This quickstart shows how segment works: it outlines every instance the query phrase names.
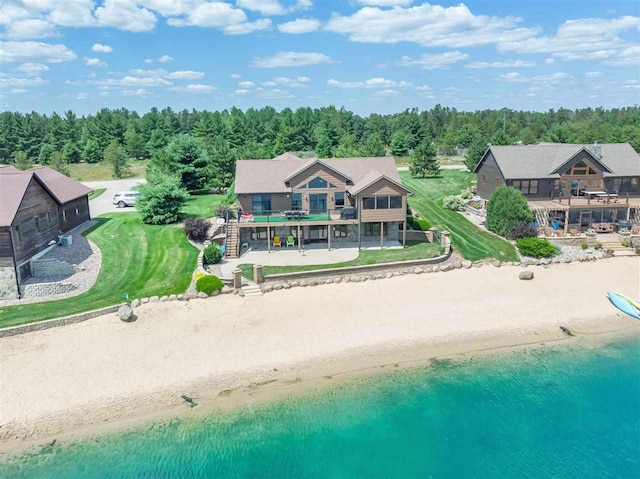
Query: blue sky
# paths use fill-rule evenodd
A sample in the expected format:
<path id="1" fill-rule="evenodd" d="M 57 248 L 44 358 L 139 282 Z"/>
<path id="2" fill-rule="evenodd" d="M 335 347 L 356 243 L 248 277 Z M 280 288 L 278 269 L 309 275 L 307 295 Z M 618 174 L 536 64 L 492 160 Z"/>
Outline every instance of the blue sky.
<path id="1" fill-rule="evenodd" d="M 441 1 L 432 3 L 408 0 L 239 0 L 231 1 L 187 0 L 4 0 L 0 5 L 0 110 L 58 112 L 71 109 L 81 114 L 93 113 L 102 108 L 129 108 L 143 113 L 154 107 L 213 109 L 262 107 L 341 106 L 361 114 L 395 112 L 414 107 L 429 109 L 438 103 L 462 110 L 503 108 L 545 111 L 551 108 L 618 107 L 640 104 L 640 3 L 636 0 L 605 2 L 598 0 L 471 0 L 464 3 Z"/>

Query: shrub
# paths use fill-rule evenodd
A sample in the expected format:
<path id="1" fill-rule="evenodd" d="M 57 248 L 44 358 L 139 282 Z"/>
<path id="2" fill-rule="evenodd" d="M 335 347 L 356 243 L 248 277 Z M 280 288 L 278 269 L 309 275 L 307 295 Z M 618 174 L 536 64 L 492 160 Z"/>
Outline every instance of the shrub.
<path id="1" fill-rule="evenodd" d="M 448 196 L 443 199 L 443 207 L 450 210 L 457 211 L 463 211 L 465 204 L 463 199 L 459 196 Z"/>
<path id="2" fill-rule="evenodd" d="M 517 225 L 514 229 L 513 235 L 513 239 L 518 239 L 530 237 L 537 237 L 537 231 L 535 227 L 528 223 L 523 222 Z"/>
<path id="3" fill-rule="evenodd" d="M 631 239 L 625 239 L 621 241 L 622 246 L 626 247 L 630 247 L 632 246 L 632 242 Z"/>
<path id="4" fill-rule="evenodd" d="M 599 250 L 603 248 L 603 244 L 600 242 L 596 241 L 594 244 L 594 249 L 595 249 Z"/>
<path id="5" fill-rule="evenodd" d="M 420 219 L 413 217 L 407 217 L 407 225 L 412 227 L 411 228 L 415 230 L 426 231 L 431 227 L 431 223 L 428 221 L 424 219 Z"/>
<path id="6" fill-rule="evenodd" d="M 474 192 L 470 189 L 466 189 L 461 192 L 460 196 L 463 200 L 467 200 L 471 199 L 475 196 Z"/>
<path id="7" fill-rule="evenodd" d="M 195 275 L 196 282 L 200 279 L 206 276 L 206 275 L 207 274 L 202 271 L 197 271 Z"/>
<path id="8" fill-rule="evenodd" d="M 532 223 L 534 219 L 533 214 L 529 208 L 527 200 L 519 190 L 504 185 L 497 188 L 491 197 L 487 209 L 485 226 L 491 231 L 507 238 L 513 238 L 515 227 L 522 223 Z"/>
<path id="9" fill-rule="evenodd" d="M 204 262 L 207 264 L 216 264 L 220 262 L 223 256 L 221 248 L 216 244 L 212 242 L 204 251 Z"/>
<path id="10" fill-rule="evenodd" d="M 207 275 L 202 277 L 196 281 L 196 288 L 198 292 L 202 292 L 208 295 L 215 291 L 221 290 L 225 284 L 217 276 L 213 275 Z"/>
<path id="11" fill-rule="evenodd" d="M 143 222 L 149 224 L 167 224 L 177 221 L 183 204 L 186 202 L 189 196 L 186 190 L 180 186 L 179 180 L 173 177 L 155 173 L 148 175 L 148 180 L 146 184 L 140 186 L 141 195 L 137 202 L 136 207 L 140 214 Z"/>
<path id="12" fill-rule="evenodd" d="M 588 242 L 585 241 L 581 243 L 581 248 L 582 250 L 586 250 L 589 249 L 589 245 Z"/>
<path id="13" fill-rule="evenodd" d="M 207 237 L 208 232 L 210 227 L 210 223 L 206 220 L 202 218 L 197 217 L 193 217 L 187 219 L 184 224 L 184 229 L 185 233 L 190 240 L 198 242 L 203 242 Z"/>
<path id="14" fill-rule="evenodd" d="M 517 241 L 517 246 L 521 255 L 537 258 L 546 258 L 555 255 L 557 252 L 557 248 L 547 240 L 545 239 L 531 237 L 529 238 L 522 238 Z"/>
<path id="15" fill-rule="evenodd" d="M 232 219 L 236 217 L 235 213 L 231 207 L 231 206 L 227 204 L 221 203 L 216 208 L 214 213 L 216 217 L 222 218 L 226 218 L 228 213 L 230 219 Z"/>

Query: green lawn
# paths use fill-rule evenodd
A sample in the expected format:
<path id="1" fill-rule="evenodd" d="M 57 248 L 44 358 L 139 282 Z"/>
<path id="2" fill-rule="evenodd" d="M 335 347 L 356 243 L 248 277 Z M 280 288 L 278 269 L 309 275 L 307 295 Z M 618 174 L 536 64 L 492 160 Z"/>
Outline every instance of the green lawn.
<path id="1" fill-rule="evenodd" d="M 347 262 L 328 264 L 296 266 L 263 266 L 263 272 L 265 276 L 286 273 L 318 270 L 319 269 L 330 269 L 354 266 L 379 264 L 400 261 L 404 261 L 429 258 L 442 254 L 440 246 L 432 243 L 407 241 L 407 247 L 403 249 L 369 250 L 365 250 L 361 251 L 356 259 Z M 239 266 L 245 278 L 252 279 L 252 264 L 243 264 Z"/>
<path id="2" fill-rule="evenodd" d="M 214 216 L 215 209 L 224 199 L 224 195 L 192 195 L 182 210 L 183 217 L 192 217 L 196 216 L 206 218 L 210 218 Z"/>
<path id="3" fill-rule="evenodd" d="M 192 273 L 196 266 L 198 251 L 187 240 L 180 225 L 151 226 L 141 223 L 136 212 L 107 214 L 95 219 L 99 223 L 87 233 L 88 238 L 100 248 L 102 255 L 102 266 L 95 285 L 90 291 L 78 296 L 61 300 L 28 305 L 0 308 L 0 327 L 6 327 L 59 317 L 108 306 L 123 301 L 123 293 L 127 293 L 131 299 L 155 295 L 165 295 L 184 292 L 190 284 Z M 194 209 L 201 204 L 199 200 L 188 204 Z"/>
<path id="4" fill-rule="evenodd" d="M 494 258 L 504 261 L 517 261 L 516 251 L 512 244 L 480 229 L 465 218 L 460 213 L 444 209 L 442 205 L 442 197 L 459 194 L 461 190 L 472 185 L 475 176 L 467 172 L 451 170 L 443 170 L 439 178 L 412 178 L 408 172 L 400 172 L 403 183 L 415 193 L 408 200 L 411 207 L 441 231 L 447 230 L 451 233 L 454 249 L 468 260 L 474 261 L 489 258 Z"/>
<path id="5" fill-rule="evenodd" d="M 106 188 L 99 188 L 95 190 L 90 194 L 88 195 L 88 199 L 91 200 L 96 198 L 103 194 L 106 190 Z"/>
<path id="6" fill-rule="evenodd" d="M 100 181 L 113 180 L 113 174 L 112 165 L 104 161 L 96 163 L 80 163 L 68 165 L 70 177 L 78 181 Z M 129 160 L 129 173 L 125 178 L 144 178 L 149 160 Z"/>

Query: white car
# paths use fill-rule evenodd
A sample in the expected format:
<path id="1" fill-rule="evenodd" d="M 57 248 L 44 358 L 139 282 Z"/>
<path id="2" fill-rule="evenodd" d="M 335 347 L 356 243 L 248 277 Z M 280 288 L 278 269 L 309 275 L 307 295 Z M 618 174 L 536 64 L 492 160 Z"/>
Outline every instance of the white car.
<path id="1" fill-rule="evenodd" d="M 120 192 L 114 195 L 112 203 L 120 208 L 124 208 L 126 206 L 135 206 L 136 202 L 140 195 L 140 192 L 134 191 L 123 191 L 125 192 Z"/>

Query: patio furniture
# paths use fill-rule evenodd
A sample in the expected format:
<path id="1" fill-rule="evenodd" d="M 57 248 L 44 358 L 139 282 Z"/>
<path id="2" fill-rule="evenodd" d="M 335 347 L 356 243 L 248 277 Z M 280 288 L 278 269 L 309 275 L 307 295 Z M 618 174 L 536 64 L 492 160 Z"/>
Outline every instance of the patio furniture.
<path id="1" fill-rule="evenodd" d="M 640 225 L 636 224 L 631 227 L 631 233 L 634 234 L 640 234 Z"/>
<path id="2" fill-rule="evenodd" d="M 589 199 L 596 198 L 600 196 L 601 195 L 607 195 L 607 191 L 597 190 L 583 190 L 585 191 L 581 191 L 585 197 Z"/>
<path id="3" fill-rule="evenodd" d="M 274 236 L 273 241 L 273 246 L 276 247 L 282 247 L 282 245 L 281 238 L 278 236 Z"/>
<path id="4" fill-rule="evenodd" d="M 289 246 L 294 247 L 295 245 L 295 240 L 293 236 L 291 235 L 290 234 L 287 238 L 286 245 L 288 248 Z"/>
<path id="5" fill-rule="evenodd" d="M 242 212 L 240 215 L 240 222 L 253 222 L 254 220 L 254 216 L 251 214 L 246 212 Z"/>
<path id="6" fill-rule="evenodd" d="M 632 228 L 632 223 L 629 221 L 620 220 L 622 221 L 615 222 L 614 225 L 614 231 L 627 230 L 631 230 Z"/>
<path id="7" fill-rule="evenodd" d="M 610 203 L 613 198 L 615 204 L 616 203 L 618 202 L 618 195 L 614 193 L 608 194 L 610 193 L 603 193 L 605 194 L 600 194 L 596 195 L 597 202 L 602 200 L 603 202 Z"/>
<path id="8" fill-rule="evenodd" d="M 595 232 L 598 233 L 609 233 L 614 231 L 614 225 L 609 223 L 594 223 L 592 226 Z"/>
<path id="9" fill-rule="evenodd" d="M 287 210 L 282 213 L 282 215 L 286 217 L 289 220 L 299 220 L 307 216 L 308 216 L 308 212 L 303 210 Z"/>

